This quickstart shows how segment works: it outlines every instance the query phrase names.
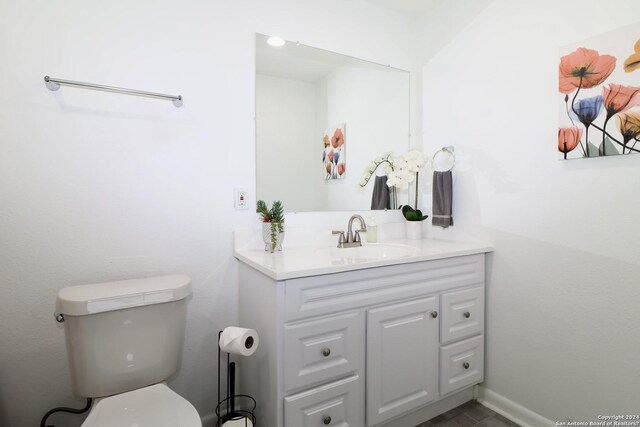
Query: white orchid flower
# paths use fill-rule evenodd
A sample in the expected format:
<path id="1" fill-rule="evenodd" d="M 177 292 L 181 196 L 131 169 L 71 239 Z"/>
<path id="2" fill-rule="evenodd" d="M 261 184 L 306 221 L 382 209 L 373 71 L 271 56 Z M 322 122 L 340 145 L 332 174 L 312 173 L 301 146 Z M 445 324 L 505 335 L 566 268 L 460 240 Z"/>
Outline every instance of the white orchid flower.
<path id="1" fill-rule="evenodd" d="M 410 171 L 406 171 L 405 173 L 404 171 L 404 175 L 402 180 L 408 183 L 409 183 L 413 182 L 416 178 L 416 174 L 414 172 Z"/>
<path id="2" fill-rule="evenodd" d="M 390 187 L 392 187 L 398 185 L 400 182 L 400 180 L 395 172 L 391 172 L 388 176 L 387 182 L 387 186 Z"/>
<path id="3" fill-rule="evenodd" d="M 407 189 L 409 185 L 410 184 L 406 181 L 400 181 L 396 186 L 397 188 L 402 189 Z"/>
<path id="4" fill-rule="evenodd" d="M 405 153 L 398 154 L 388 151 L 377 157 L 369 164 L 366 166 L 364 174 L 358 184 L 362 187 L 366 186 L 372 175 L 376 171 L 378 167 L 382 165 L 383 170 L 387 176 L 387 183 L 388 187 L 395 187 L 401 189 L 407 189 L 410 183 L 414 182 L 419 171 L 426 163 L 425 158 L 420 151 L 413 149 Z"/>

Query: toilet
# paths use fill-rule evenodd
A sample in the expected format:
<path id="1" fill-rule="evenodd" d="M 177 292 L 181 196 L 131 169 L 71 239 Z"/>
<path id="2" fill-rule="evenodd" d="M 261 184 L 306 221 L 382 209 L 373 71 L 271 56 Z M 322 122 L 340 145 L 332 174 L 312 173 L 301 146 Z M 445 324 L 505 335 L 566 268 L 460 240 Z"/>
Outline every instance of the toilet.
<path id="1" fill-rule="evenodd" d="M 90 413 L 81 427 L 202 427 L 198 412 L 188 401 L 169 388 L 164 381 L 174 373 L 180 365 L 186 322 L 187 301 L 191 293 L 190 278 L 185 275 L 165 276 L 68 287 L 59 291 L 56 304 L 56 319 L 63 323 L 72 384 L 75 393 L 81 396 L 94 398 Z"/>

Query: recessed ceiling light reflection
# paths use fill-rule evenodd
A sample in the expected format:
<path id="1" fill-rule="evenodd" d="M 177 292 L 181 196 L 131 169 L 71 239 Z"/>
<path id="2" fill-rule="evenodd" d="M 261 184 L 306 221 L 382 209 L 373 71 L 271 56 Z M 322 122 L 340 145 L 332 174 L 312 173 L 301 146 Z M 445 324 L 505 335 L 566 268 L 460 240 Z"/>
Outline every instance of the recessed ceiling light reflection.
<path id="1" fill-rule="evenodd" d="M 285 40 L 280 37 L 274 36 L 272 36 L 267 39 L 267 43 L 271 46 L 276 47 L 280 47 L 284 45 L 285 44 Z"/>

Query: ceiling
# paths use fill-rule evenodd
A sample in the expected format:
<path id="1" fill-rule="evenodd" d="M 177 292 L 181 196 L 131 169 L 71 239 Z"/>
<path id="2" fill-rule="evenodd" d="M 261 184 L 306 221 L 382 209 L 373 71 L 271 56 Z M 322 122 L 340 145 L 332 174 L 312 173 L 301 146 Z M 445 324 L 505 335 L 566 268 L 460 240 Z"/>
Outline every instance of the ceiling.
<path id="1" fill-rule="evenodd" d="M 289 79 L 311 82 L 315 82 L 328 74 L 337 67 L 349 64 L 350 66 L 378 68 L 380 65 L 358 60 L 350 57 L 290 42 L 280 48 L 275 49 L 267 45 L 265 36 L 257 34 L 256 43 L 256 69 L 257 73 Z M 439 6 L 446 0 L 363 0 L 368 3 L 394 12 L 411 19 L 415 19 L 425 15 Z"/>
<path id="2" fill-rule="evenodd" d="M 377 5 L 400 13 L 410 18 L 416 18 L 430 11 L 439 5 L 444 0 L 364 0 L 369 3 Z"/>

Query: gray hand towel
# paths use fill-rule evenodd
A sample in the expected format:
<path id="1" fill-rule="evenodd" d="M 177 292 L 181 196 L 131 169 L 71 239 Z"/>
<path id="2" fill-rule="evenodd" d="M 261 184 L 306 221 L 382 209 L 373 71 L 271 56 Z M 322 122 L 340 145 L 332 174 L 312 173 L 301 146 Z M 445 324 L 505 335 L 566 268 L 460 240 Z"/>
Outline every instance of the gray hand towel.
<path id="1" fill-rule="evenodd" d="M 433 192 L 432 215 L 432 225 L 445 228 L 453 225 L 452 210 L 452 172 L 450 171 L 434 171 L 433 176 Z"/>
<path id="2" fill-rule="evenodd" d="M 389 195 L 389 188 L 387 185 L 387 175 L 383 176 L 376 176 L 373 191 L 371 205 L 371 210 L 382 210 L 391 208 L 391 201 Z"/>

